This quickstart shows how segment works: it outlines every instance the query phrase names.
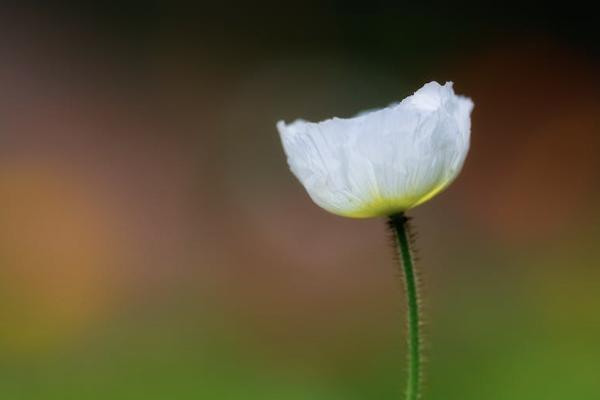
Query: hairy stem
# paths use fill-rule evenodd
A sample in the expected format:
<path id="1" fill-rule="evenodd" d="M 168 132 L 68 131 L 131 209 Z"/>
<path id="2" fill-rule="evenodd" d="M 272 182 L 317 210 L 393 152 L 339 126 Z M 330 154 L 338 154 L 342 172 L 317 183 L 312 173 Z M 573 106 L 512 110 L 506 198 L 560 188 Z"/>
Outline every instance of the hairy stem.
<path id="1" fill-rule="evenodd" d="M 414 268 L 414 263 L 411 251 L 408 227 L 408 218 L 402 213 L 389 216 L 389 226 L 393 230 L 404 277 L 405 288 L 407 299 L 408 351 L 408 376 L 406 390 L 406 400 L 417 400 L 420 395 L 421 371 L 421 349 L 420 326 L 420 306 L 417 279 Z"/>

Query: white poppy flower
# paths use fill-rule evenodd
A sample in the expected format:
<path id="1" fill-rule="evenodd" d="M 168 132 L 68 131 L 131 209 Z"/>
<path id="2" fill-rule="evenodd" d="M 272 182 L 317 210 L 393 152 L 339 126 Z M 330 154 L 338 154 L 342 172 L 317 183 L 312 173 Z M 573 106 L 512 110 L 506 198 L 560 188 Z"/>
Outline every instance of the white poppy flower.
<path id="1" fill-rule="evenodd" d="M 316 123 L 298 120 L 288 125 L 280 120 L 277 125 L 290 168 L 306 189 L 311 198 L 321 207 L 335 214 L 350 217 L 361 218 L 390 215 L 403 212 L 428 200 L 448 186 L 460 172 L 469 148 L 470 134 L 470 119 L 473 103 L 470 99 L 454 93 L 451 81 L 442 86 L 432 81 L 401 102 L 379 110 L 366 112 L 349 119 L 335 118 Z"/>

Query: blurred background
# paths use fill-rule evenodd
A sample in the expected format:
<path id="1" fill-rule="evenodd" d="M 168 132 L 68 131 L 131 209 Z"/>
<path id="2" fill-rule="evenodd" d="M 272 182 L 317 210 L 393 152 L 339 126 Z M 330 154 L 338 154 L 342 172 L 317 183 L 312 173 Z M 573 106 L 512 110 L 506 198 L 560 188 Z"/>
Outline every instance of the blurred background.
<path id="1" fill-rule="evenodd" d="M 5 6 L 0 15 L 0 398 L 14 400 L 90 399 L 339 400 L 402 399 L 405 374 L 404 302 L 384 220 L 351 220 L 329 215 L 314 205 L 288 170 L 274 122 L 348 115 L 403 99 L 430 80 L 454 80 L 456 91 L 474 98 L 472 149 L 461 176 L 445 193 L 413 211 L 427 311 L 427 371 L 424 400 L 532 400 L 600 399 L 600 85 L 597 18 L 575 3 L 538 7 L 521 3 L 509 10 L 483 4 L 321 1 L 306 1 L 268 6 L 236 4 L 208 5 L 169 1 Z"/>

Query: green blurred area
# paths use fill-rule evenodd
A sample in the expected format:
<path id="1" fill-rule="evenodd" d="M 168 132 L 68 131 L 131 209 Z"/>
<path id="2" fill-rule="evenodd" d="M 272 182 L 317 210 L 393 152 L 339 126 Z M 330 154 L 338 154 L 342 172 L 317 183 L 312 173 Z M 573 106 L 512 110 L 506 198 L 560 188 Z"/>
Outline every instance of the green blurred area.
<path id="1" fill-rule="evenodd" d="M 241 6 L 234 12 L 219 12 L 176 2 L 129 2 L 112 6 L 9 8 L 0 18 L 0 272 L 0 398 L 14 400 L 91 399 L 331 400 L 402 399 L 405 374 L 404 300 L 384 220 L 344 220 L 316 208 L 288 170 L 274 125 L 278 119 L 342 117 L 400 100 L 429 80 L 454 80 L 456 90 L 474 99 L 472 149 L 462 174 L 448 191 L 410 213 L 416 225 L 427 320 L 425 400 L 509 400 L 596 399 L 600 397 L 600 252 L 597 247 L 600 237 L 600 110 L 597 38 L 593 16 L 534 6 L 509 12 L 480 5 L 466 12 L 444 5 L 325 2 L 290 3 L 288 15 L 280 16 Z"/>

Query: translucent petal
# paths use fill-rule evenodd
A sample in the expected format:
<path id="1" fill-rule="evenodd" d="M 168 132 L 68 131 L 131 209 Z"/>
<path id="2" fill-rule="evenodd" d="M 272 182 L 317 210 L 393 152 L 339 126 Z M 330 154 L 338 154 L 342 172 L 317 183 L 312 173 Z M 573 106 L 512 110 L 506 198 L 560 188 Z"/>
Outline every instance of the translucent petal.
<path id="1" fill-rule="evenodd" d="M 473 106 L 471 99 L 454 94 L 451 81 L 442 86 L 432 81 L 401 102 L 379 110 L 366 112 L 349 119 L 333 118 L 317 123 L 298 120 L 290 124 L 280 121 L 277 125 L 291 170 L 304 186 L 312 199 L 321 207 L 333 213 L 345 216 L 361 218 L 388 215 L 409 209 L 428 200 L 447 187 L 460 172 L 469 148 L 470 130 L 470 116 Z"/>

